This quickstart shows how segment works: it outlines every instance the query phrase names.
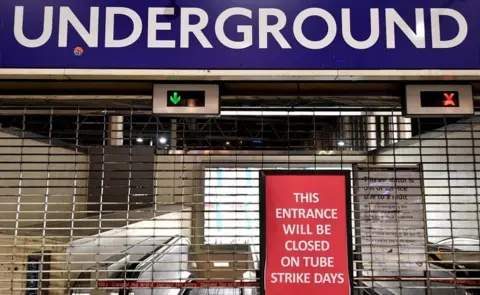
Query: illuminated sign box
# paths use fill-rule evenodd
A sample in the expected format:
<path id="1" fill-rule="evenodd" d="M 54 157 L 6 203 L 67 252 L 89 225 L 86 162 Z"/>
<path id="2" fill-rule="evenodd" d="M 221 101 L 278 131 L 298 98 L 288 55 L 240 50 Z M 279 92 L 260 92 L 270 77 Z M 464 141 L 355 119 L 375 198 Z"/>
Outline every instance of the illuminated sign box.
<path id="1" fill-rule="evenodd" d="M 153 114 L 174 115 L 218 115 L 220 111 L 219 104 L 220 97 L 219 92 L 219 86 L 210 84 L 200 84 L 196 85 L 188 84 L 155 84 L 153 90 Z"/>
<path id="2" fill-rule="evenodd" d="M 420 117 L 467 116 L 474 114 L 473 94 L 472 85 L 407 85 L 403 105 L 403 115 L 407 117 Z"/>
<path id="3" fill-rule="evenodd" d="M 205 107 L 205 91 L 178 91 L 172 90 L 167 92 L 167 107 Z"/>

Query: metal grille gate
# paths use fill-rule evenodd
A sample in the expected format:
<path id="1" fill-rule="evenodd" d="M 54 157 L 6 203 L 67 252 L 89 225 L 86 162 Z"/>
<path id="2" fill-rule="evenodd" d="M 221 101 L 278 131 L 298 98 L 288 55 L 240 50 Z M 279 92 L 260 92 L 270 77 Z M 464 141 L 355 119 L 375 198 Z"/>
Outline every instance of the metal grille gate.
<path id="1" fill-rule="evenodd" d="M 341 109 L 290 108 L 286 110 L 223 110 L 220 118 L 171 118 L 155 117 L 135 109 L 110 109 L 17 107 L 5 112 L 1 119 L 0 214 L 1 231 L 0 270 L 0 294 L 256 294 L 259 263 L 258 169 L 340 169 L 352 171 L 353 229 L 355 294 L 401 294 L 405 295 L 480 294 L 480 202 L 478 194 L 477 157 L 480 153 L 480 123 L 479 118 L 424 120 L 402 118 L 397 110 L 381 108 Z M 229 282 L 231 287 L 214 287 L 204 282 Z"/>

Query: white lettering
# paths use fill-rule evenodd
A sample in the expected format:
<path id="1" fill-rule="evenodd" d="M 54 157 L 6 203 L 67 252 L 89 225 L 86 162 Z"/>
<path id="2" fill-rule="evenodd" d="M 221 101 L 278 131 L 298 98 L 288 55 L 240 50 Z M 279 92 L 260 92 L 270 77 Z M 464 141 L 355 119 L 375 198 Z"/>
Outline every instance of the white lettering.
<path id="1" fill-rule="evenodd" d="M 44 14 L 43 29 L 42 33 L 38 38 L 34 39 L 30 39 L 25 36 L 23 31 L 24 17 L 24 6 L 15 6 L 14 19 L 14 36 L 17 42 L 23 46 L 29 48 L 35 48 L 43 46 L 50 38 L 52 34 L 53 24 L 53 6 L 46 6 L 44 9 Z"/>
<path id="2" fill-rule="evenodd" d="M 283 268 L 284 267 L 299 267 L 300 265 L 300 258 L 298 257 L 282 257 L 280 262 Z"/>
<path id="3" fill-rule="evenodd" d="M 282 224 L 283 228 L 284 234 L 289 235 L 311 235 L 314 233 L 313 232 L 310 227 L 310 224 Z"/>
<path id="4" fill-rule="evenodd" d="M 302 284 L 306 284 L 310 283 L 311 279 L 311 274 L 309 273 L 272 273 L 270 279 L 272 283 L 283 283 Z"/>
<path id="5" fill-rule="evenodd" d="M 99 7 L 90 7 L 90 18 L 89 31 L 85 28 L 76 16 L 69 7 L 60 7 L 59 22 L 59 36 L 58 47 L 67 47 L 68 41 L 68 25 L 70 24 L 84 41 L 88 46 L 93 48 L 98 47 L 99 18 Z"/>
<path id="6" fill-rule="evenodd" d="M 431 11 L 431 21 L 432 43 L 432 48 L 451 48 L 455 47 L 459 45 L 466 39 L 468 32 L 468 25 L 466 20 L 462 14 L 457 11 L 452 9 L 442 8 L 432 8 Z M 441 40 L 440 19 L 441 16 L 448 16 L 454 19 L 457 23 L 459 27 L 457 35 L 453 38 L 449 40 Z"/>
<path id="7" fill-rule="evenodd" d="M 316 283 L 320 283 L 327 284 L 325 283 L 336 284 L 340 284 L 344 283 L 344 274 L 342 273 L 315 273 L 314 278 L 314 282 Z"/>
<path id="8" fill-rule="evenodd" d="M 284 49 L 291 49 L 291 46 L 282 34 L 281 31 L 285 26 L 287 22 L 287 19 L 285 13 L 278 9 L 268 8 L 260 8 L 259 11 L 259 48 L 264 49 L 268 49 L 268 35 L 271 34 L 279 45 Z M 276 24 L 268 25 L 268 16 L 274 16 L 277 20 Z"/>
<path id="9" fill-rule="evenodd" d="M 316 256 L 318 257 L 303 257 L 304 263 L 306 267 L 315 267 L 326 268 L 330 268 L 334 267 L 334 257 L 320 257 Z"/>
<path id="10" fill-rule="evenodd" d="M 302 240 L 300 241 L 294 241 L 290 240 L 285 242 L 285 249 L 288 251 L 328 251 L 330 248 L 330 243 L 327 241 L 318 241 L 320 240 L 312 241 L 313 240 L 307 241 Z"/>
<path id="11" fill-rule="evenodd" d="M 364 41 L 359 41 L 353 38 L 351 31 L 351 22 L 350 9 L 342 9 L 342 34 L 344 39 L 347 44 L 353 48 L 362 50 L 367 49 L 375 45 L 378 40 L 380 35 L 380 31 L 379 10 L 377 9 L 370 9 L 370 24 L 371 32 L 369 37 Z"/>
<path id="12" fill-rule="evenodd" d="M 293 194 L 295 197 L 295 201 L 298 203 L 319 203 L 319 194 L 317 193 L 300 193 L 294 192 Z"/>
<path id="13" fill-rule="evenodd" d="M 204 48 L 213 48 L 212 44 L 208 40 L 202 30 L 208 25 L 208 15 L 203 9 L 197 8 L 183 8 L 181 11 L 181 21 L 180 48 L 188 48 L 190 44 L 189 39 L 190 33 L 193 34 Z M 199 22 L 196 24 L 190 24 L 190 18 L 193 14 L 199 18 Z"/>
<path id="14" fill-rule="evenodd" d="M 327 224 L 325 225 L 321 224 L 317 224 L 316 229 L 317 235 L 331 235 L 331 224 Z"/>
<path id="15" fill-rule="evenodd" d="M 380 38 L 380 33 L 385 34 L 386 43 L 384 48 L 397 49 L 397 38 L 406 38 L 413 44 L 413 48 L 426 48 L 426 28 L 431 32 L 431 48 L 440 49 L 447 49 L 459 46 L 467 39 L 469 30 L 467 20 L 459 11 L 448 8 L 430 8 L 426 17 L 424 8 L 415 8 L 415 21 L 408 24 L 403 17 L 393 8 L 370 8 L 370 33 L 360 40 L 354 37 L 355 26 L 361 25 L 352 21 L 353 10 L 349 8 L 342 8 L 338 23 L 331 13 L 324 9 L 315 7 L 305 9 L 297 15 L 288 15 L 279 8 L 259 8 L 255 10 L 239 7 L 228 8 L 220 13 L 216 19 L 202 8 L 194 7 L 178 8 L 179 19 L 174 32 L 180 35 L 172 37 L 173 23 L 169 20 L 159 20 L 160 16 L 172 16 L 177 11 L 172 7 L 148 7 L 148 20 L 143 20 L 138 11 L 125 7 L 105 7 L 105 15 L 100 16 L 100 7 L 90 7 L 76 11 L 67 6 L 58 7 L 58 16 L 53 6 L 44 6 L 43 11 L 43 23 L 33 24 L 40 26 L 33 37 L 26 26 L 35 23 L 26 19 L 24 6 L 15 6 L 14 14 L 13 35 L 19 44 L 28 48 L 38 48 L 52 41 L 53 27 L 58 25 L 58 47 L 80 46 L 68 41 L 69 33 L 75 32 L 88 47 L 99 47 L 99 21 L 105 21 L 105 35 L 104 44 L 105 48 L 123 48 L 139 42 L 143 32 L 146 34 L 146 48 L 190 48 L 192 40 L 199 43 L 203 48 L 213 48 L 214 45 L 239 50 L 255 46 L 260 49 L 267 49 L 272 46 L 284 49 L 292 49 L 294 41 L 298 47 L 314 50 L 319 50 L 331 45 L 337 36 L 337 31 L 341 30 L 343 45 L 335 43 L 336 46 L 346 46 L 358 50 L 365 50 L 377 45 Z M 304 25 L 311 18 L 326 23 L 326 31 L 312 29 L 310 33 L 318 32 L 316 36 L 306 33 Z M 296 203 L 317 203 L 320 196 L 307 192 L 295 193 Z M 131 32 L 123 30 L 121 35 L 115 35 L 116 30 L 120 29 L 122 19 L 133 24 Z M 380 13 L 385 19 L 385 31 L 381 32 Z M 257 44 L 253 41 L 254 28 L 258 34 Z M 442 29 L 453 33 L 447 37 L 442 34 Z M 454 27 L 456 22 L 458 29 L 456 35 Z M 291 37 L 287 33 L 290 30 L 294 33 Z M 431 20 L 426 24 L 426 18 Z"/>
<path id="16" fill-rule="evenodd" d="M 174 7 L 162 7 L 164 8 L 157 7 L 159 8 L 148 8 L 148 48 L 175 48 L 175 40 L 157 40 L 157 31 L 162 30 L 166 31 L 171 30 L 171 23 L 161 23 L 157 21 L 157 15 L 174 15 Z"/>
<path id="17" fill-rule="evenodd" d="M 295 38 L 300 44 L 309 49 L 320 49 L 324 48 L 328 46 L 332 43 L 335 38 L 337 31 L 337 26 L 334 17 L 327 11 L 323 9 L 319 8 L 310 8 L 305 10 L 304 10 L 298 15 L 294 21 L 293 28 Z M 313 41 L 307 38 L 303 33 L 303 25 L 304 21 L 312 16 L 316 16 L 322 18 L 327 24 L 328 29 L 326 35 L 321 39 L 317 41 Z"/>
<path id="18" fill-rule="evenodd" d="M 425 33 L 424 12 L 422 8 L 415 9 L 416 21 L 416 28 L 415 32 L 411 29 L 402 17 L 397 13 L 395 9 L 391 8 L 386 8 L 386 32 L 387 48 L 392 49 L 396 47 L 395 26 L 397 26 L 407 37 L 414 45 L 417 48 L 426 48 Z"/>
<path id="19" fill-rule="evenodd" d="M 230 8 L 222 12 L 217 19 L 215 26 L 215 30 L 218 40 L 224 45 L 232 49 L 244 49 L 252 46 L 253 42 L 253 34 L 251 26 L 241 25 L 237 25 L 237 32 L 243 35 L 243 41 L 234 41 L 227 37 L 224 30 L 226 21 L 231 17 L 237 15 L 245 16 L 250 19 L 252 18 L 252 11 L 248 9 L 244 8 L 234 7 L 236 8 Z"/>
<path id="20" fill-rule="evenodd" d="M 276 208 L 276 218 L 279 219 L 310 219 L 338 219 L 338 209 L 322 209 L 310 208 L 306 209 L 300 208 Z"/>
<path id="21" fill-rule="evenodd" d="M 140 36 L 142 32 L 142 21 L 139 15 L 133 10 L 128 8 L 122 7 L 106 7 L 106 14 L 105 41 L 105 47 L 110 48 L 120 48 L 129 46 L 137 41 Z M 133 26 L 133 29 L 129 36 L 123 39 L 118 40 L 114 38 L 115 18 L 118 15 L 127 16 L 132 22 Z"/>

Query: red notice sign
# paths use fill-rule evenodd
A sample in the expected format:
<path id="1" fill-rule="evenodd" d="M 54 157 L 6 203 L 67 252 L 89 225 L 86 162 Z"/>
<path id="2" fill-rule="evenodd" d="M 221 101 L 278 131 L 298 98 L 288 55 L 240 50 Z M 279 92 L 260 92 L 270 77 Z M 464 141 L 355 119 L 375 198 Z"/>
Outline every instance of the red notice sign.
<path id="1" fill-rule="evenodd" d="M 261 289 L 263 295 L 322 294 L 349 295 L 352 288 L 351 265 L 350 186 L 350 176 L 348 171 L 262 171 L 261 176 L 260 199 L 261 211 L 261 259 L 262 271 Z"/>

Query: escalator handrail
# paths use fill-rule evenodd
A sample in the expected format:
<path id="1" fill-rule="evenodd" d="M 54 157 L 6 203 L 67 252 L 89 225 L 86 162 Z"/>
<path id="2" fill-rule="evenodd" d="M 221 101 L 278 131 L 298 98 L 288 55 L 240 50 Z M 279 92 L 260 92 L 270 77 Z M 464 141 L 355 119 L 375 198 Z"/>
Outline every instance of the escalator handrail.
<path id="1" fill-rule="evenodd" d="M 464 240 L 472 242 L 472 244 L 463 244 L 460 246 L 471 246 L 478 247 L 480 250 L 480 238 L 476 237 L 456 237 L 452 238 L 448 238 L 440 241 L 432 245 L 437 246 L 446 246 L 452 248 L 456 250 L 463 251 L 463 250 L 457 248 L 459 247 L 455 245 L 455 241 L 458 240 Z"/>
<path id="2" fill-rule="evenodd" d="M 177 241 L 187 237 L 177 235 L 170 238 L 164 243 L 156 248 L 145 255 L 137 262 L 131 264 L 127 267 L 125 277 L 126 281 L 136 281 L 142 272 L 141 270 L 137 270 L 137 267 L 146 260 L 158 253 L 161 249 L 162 250 L 160 258 L 164 256 L 168 251 L 170 249 L 174 246 Z M 121 294 L 130 294 L 131 288 L 121 288 L 118 293 Z"/>
<path id="3" fill-rule="evenodd" d="M 177 241 L 180 240 L 185 237 L 178 236 L 173 239 L 174 240 L 169 240 L 169 244 L 171 241 L 171 245 L 169 245 L 163 249 L 160 249 L 164 251 L 151 251 L 154 253 L 149 256 L 145 258 L 145 255 L 140 261 L 137 265 L 136 271 L 135 273 L 141 274 L 145 268 L 149 266 L 148 264 L 141 268 L 138 267 L 143 263 L 147 262 L 149 259 L 153 259 L 153 257 L 159 258 L 161 259 L 165 254 L 169 252 L 169 248 L 170 249 L 175 246 Z"/>
<path id="4" fill-rule="evenodd" d="M 140 272 L 139 271 L 135 271 L 140 264 L 158 252 L 163 248 L 163 253 L 167 252 L 166 250 L 171 248 L 174 245 L 171 245 L 172 241 L 176 241 L 181 237 L 179 236 L 176 236 L 169 238 L 166 242 L 159 246 L 154 249 L 143 256 L 137 261 L 131 264 L 129 264 L 127 268 L 126 278 L 131 279 L 137 279 L 140 274 Z"/>

